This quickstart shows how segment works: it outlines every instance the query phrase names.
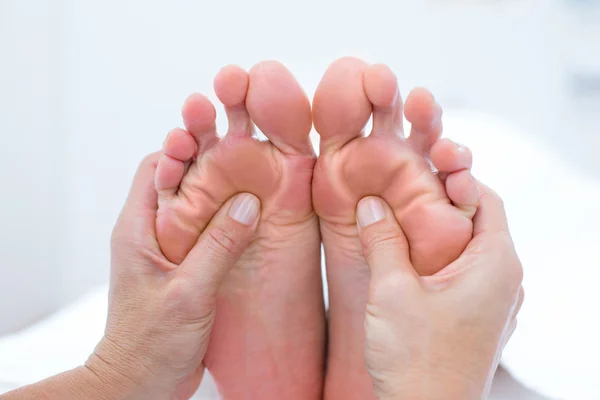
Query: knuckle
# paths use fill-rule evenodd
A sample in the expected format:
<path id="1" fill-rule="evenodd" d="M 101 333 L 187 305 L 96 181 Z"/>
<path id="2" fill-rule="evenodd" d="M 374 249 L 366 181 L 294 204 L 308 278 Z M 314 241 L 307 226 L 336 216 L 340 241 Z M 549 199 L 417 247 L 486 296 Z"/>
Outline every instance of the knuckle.
<path id="1" fill-rule="evenodd" d="M 512 278 L 514 283 L 518 290 L 521 290 L 521 286 L 523 281 L 524 275 L 524 270 L 522 264 L 518 258 L 513 263 L 511 268 L 512 272 Z"/>
<path id="2" fill-rule="evenodd" d="M 472 260 L 477 263 L 483 263 L 488 264 L 493 268 L 496 279 L 497 287 L 508 295 L 514 295 L 519 291 L 523 280 L 524 270 L 509 232 L 503 231 L 496 231 L 498 232 L 487 233 L 483 239 L 478 241 L 472 249 L 470 255 L 475 258 Z"/>
<path id="3" fill-rule="evenodd" d="M 504 265 L 503 272 L 504 270 L 505 280 L 506 284 L 510 290 L 512 292 L 516 293 L 521 290 L 521 286 L 523 281 L 524 275 L 524 269 L 520 260 L 518 256 L 514 250 L 505 255 L 503 259 Z"/>
<path id="4" fill-rule="evenodd" d="M 515 254 L 506 259 L 506 263 L 504 268 L 505 280 L 506 284 L 508 288 L 513 293 L 518 293 L 521 289 L 521 285 L 523 282 L 523 266 L 518 258 Z"/>
<path id="5" fill-rule="evenodd" d="M 407 242 L 399 230 L 388 227 L 384 228 L 379 227 L 377 230 L 366 230 L 362 236 L 361 241 L 365 257 L 368 258 L 374 253 L 386 248 L 390 248 L 405 247 Z"/>
<path id="6" fill-rule="evenodd" d="M 398 298 L 406 289 L 406 285 L 402 275 L 399 271 L 397 272 L 386 274 L 385 279 L 372 279 L 370 287 L 370 299 L 375 304 L 392 306 L 398 303 Z"/>
<path id="7" fill-rule="evenodd" d="M 190 279 L 175 279 L 169 283 L 165 296 L 165 308 L 168 314 L 174 316 L 180 321 L 187 323 L 201 324 L 211 319 L 216 304 L 216 298 L 213 296 L 204 296 L 202 291 Z"/>
<path id="8" fill-rule="evenodd" d="M 214 227 L 207 232 L 208 238 L 209 238 L 206 244 L 211 251 L 217 254 L 235 255 L 239 253 L 241 246 L 240 241 L 231 232 L 221 227 Z"/>
<path id="9" fill-rule="evenodd" d="M 492 252 L 495 254 L 501 255 L 503 260 L 508 257 L 512 257 L 516 253 L 515 249 L 514 244 L 511 237 L 509 232 L 502 230 L 497 230 L 499 231 L 488 232 L 484 234 L 483 238 L 480 242 L 480 250 L 484 253 L 488 252 Z"/>
<path id="10" fill-rule="evenodd" d="M 524 275 L 524 270 L 521 262 L 515 249 L 513 241 L 508 232 L 501 232 L 497 234 L 497 238 L 503 261 L 505 265 L 504 269 L 508 282 L 513 290 L 517 291 L 520 290 Z"/>

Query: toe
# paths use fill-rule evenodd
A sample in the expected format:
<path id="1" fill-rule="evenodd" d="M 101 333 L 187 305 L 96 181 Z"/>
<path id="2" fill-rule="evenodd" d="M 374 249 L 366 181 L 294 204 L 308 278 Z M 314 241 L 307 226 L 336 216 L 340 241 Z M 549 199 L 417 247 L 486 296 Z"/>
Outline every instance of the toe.
<path id="1" fill-rule="evenodd" d="M 183 129 L 173 129 L 168 135 L 163 146 L 163 152 L 173 158 L 185 162 L 189 160 L 197 154 L 197 144 L 193 136 Z"/>
<path id="2" fill-rule="evenodd" d="M 459 208 L 468 218 L 472 218 L 475 214 L 478 205 L 479 191 L 477 183 L 468 169 L 463 169 L 463 170 L 451 173 L 447 176 L 445 184 L 447 193 L 449 198 L 457 208 Z"/>
<path id="3" fill-rule="evenodd" d="M 249 80 L 248 73 L 238 66 L 230 65 L 221 69 L 214 80 L 214 88 L 217 96 L 224 106 L 227 114 L 229 127 L 228 132 L 228 136 L 251 136 L 253 132 L 253 126 L 247 109 L 245 103 L 249 85 Z"/>
<path id="4" fill-rule="evenodd" d="M 367 67 L 366 63 L 358 59 L 352 58 L 343 58 L 334 62 L 326 71 L 315 93 L 312 111 L 315 128 L 321 138 L 321 151 L 335 151 L 353 139 L 360 136 L 372 112 L 372 106 L 364 90 L 364 74 Z"/>
<path id="5" fill-rule="evenodd" d="M 465 169 L 471 169 L 472 165 L 472 154 L 469 148 L 445 138 L 439 140 L 433 144 L 430 153 L 431 162 L 438 171 L 445 174 L 454 172 Z"/>
<path id="6" fill-rule="evenodd" d="M 202 152 L 217 142 L 216 127 L 215 122 L 216 116 L 216 112 L 214 107 L 210 100 L 205 96 L 200 94 L 191 94 L 182 107 L 182 116 L 187 130 L 195 140 L 197 144 L 198 151 Z"/>
<path id="7" fill-rule="evenodd" d="M 158 162 L 155 177 L 155 185 L 160 198 L 168 197 L 177 192 L 184 175 L 187 167 L 192 159 L 197 153 L 197 144 L 192 135 L 183 129 L 174 129 L 168 134 L 163 146 L 163 153 Z"/>
<path id="8" fill-rule="evenodd" d="M 433 144 L 440 138 L 442 131 L 442 109 L 436 102 L 433 96 L 428 90 L 421 88 L 417 88 L 410 93 L 407 99 L 405 107 L 405 113 L 407 120 L 412 124 L 410 136 L 407 141 L 413 149 L 427 157 Z"/>
<path id="9" fill-rule="evenodd" d="M 373 126 L 371 135 L 397 135 L 402 134 L 403 117 L 402 110 L 403 106 L 395 74 L 385 65 L 378 64 L 368 67 L 364 74 L 364 89 L 373 108 Z"/>
<path id="10" fill-rule="evenodd" d="M 159 195 L 159 200 L 167 198 L 176 193 L 185 173 L 185 163 L 166 154 L 162 154 L 158 162 L 155 177 L 155 183 L 156 189 Z"/>
<path id="11" fill-rule="evenodd" d="M 439 171 L 439 175 L 445 185 L 447 195 L 454 205 L 462 211 L 464 215 L 471 219 L 474 215 L 478 205 L 479 193 L 477 183 L 473 178 L 470 171 L 472 164 L 472 154 L 469 148 L 448 139 L 441 139 L 436 142 L 431 149 L 430 155 L 433 166 Z"/>
<path id="12" fill-rule="evenodd" d="M 246 106 L 254 123 L 279 150 L 286 154 L 307 154 L 312 155 L 313 151 L 309 136 L 312 125 L 310 103 L 306 95 L 297 81 L 288 69 L 280 63 L 273 61 L 266 61 L 258 64 L 249 71 L 249 86 L 246 101 Z"/>

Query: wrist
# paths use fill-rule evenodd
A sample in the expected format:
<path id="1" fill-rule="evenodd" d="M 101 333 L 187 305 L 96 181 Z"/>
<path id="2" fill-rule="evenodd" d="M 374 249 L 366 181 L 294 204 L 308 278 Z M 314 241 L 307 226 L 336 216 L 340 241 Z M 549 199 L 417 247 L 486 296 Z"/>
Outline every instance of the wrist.
<path id="1" fill-rule="evenodd" d="M 153 376 L 140 360 L 133 359 L 110 343 L 104 338 L 96 348 L 79 372 L 86 381 L 94 395 L 87 398 L 114 400 L 145 399 L 164 399 L 168 397 L 159 386 L 159 380 Z"/>
<path id="2" fill-rule="evenodd" d="M 78 377 L 87 387 L 85 398 L 92 398 L 102 400 L 125 400 L 139 398 L 139 394 L 143 392 L 142 388 L 139 384 L 117 372 L 111 367 L 97 356 L 94 353 L 86 362 L 84 366 L 82 366 L 75 370 Z"/>

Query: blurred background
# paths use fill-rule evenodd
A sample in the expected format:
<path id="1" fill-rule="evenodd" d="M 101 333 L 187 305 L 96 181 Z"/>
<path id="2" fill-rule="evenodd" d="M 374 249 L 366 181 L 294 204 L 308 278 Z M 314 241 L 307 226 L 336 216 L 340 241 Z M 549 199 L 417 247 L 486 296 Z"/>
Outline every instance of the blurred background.
<path id="1" fill-rule="evenodd" d="M 277 59 L 289 67 L 311 97 L 323 72 L 334 59 L 347 54 L 387 64 L 397 73 L 404 96 L 416 85 L 430 88 L 448 113 L 487 115 L 526 134 L 525 140 L 541 144 L 577 177 L 594 183 L 599 169 L 600 132 L 596 124 L 600 113 L 600 2 L 591 0 L 451 0 L 353 1 L 345 0 L 288 2 L 271 0 L 233 1 L 152 1 L 0 0 L 0 134 L 2 139 L 0 169 L 3 186 L 0 204 L 0 250 L 3 257 L 0 267 L 0 336 L 29 326 L 107 282 L 109 266 L 109 237 L 138 162 L 148 153 L 159 149 L 168 130 L 181 124 L 180 106 L 190 92 L 201 91 L 215 99 L 211 81 L 220 67 L 232 63 L 248 68 L 262 59 Z M 509 150 L 501 160 L 506 171 L 515 167 Z M 503 133 L 492 126 L 480 136 Z M 226 127 L 222 112 L 218 120 L 220 127 Z"/>

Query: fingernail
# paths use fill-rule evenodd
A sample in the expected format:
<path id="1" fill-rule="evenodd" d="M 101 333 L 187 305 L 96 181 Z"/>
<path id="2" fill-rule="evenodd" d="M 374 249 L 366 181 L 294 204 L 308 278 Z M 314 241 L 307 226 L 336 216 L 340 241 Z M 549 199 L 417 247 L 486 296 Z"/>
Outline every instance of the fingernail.
<path id="1" fill-rule="evenodd" d="M 259 203 L 258 199 L 254 196 L 250 194 L 245 193 L 237 196 L 232 205 L 229 211 L 228 215 L 233 219 L 245 225 L 252 225 L 256 220 L 258 216 L 259 212 Z"/>
<path id="2" fill-rule="evenodd" d="M 366 227 L 384 219 L 385 213 L 381 200 L 374 198 L 370 198 L 360 202 L 358 206 L 357 213 L 358 224 L 362 228 Z"/>

